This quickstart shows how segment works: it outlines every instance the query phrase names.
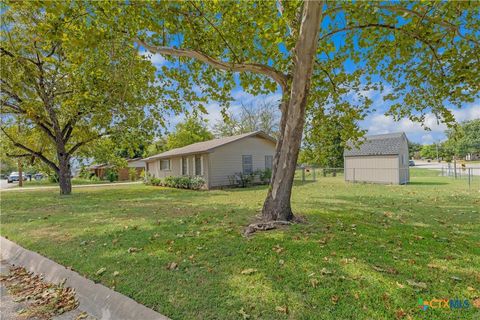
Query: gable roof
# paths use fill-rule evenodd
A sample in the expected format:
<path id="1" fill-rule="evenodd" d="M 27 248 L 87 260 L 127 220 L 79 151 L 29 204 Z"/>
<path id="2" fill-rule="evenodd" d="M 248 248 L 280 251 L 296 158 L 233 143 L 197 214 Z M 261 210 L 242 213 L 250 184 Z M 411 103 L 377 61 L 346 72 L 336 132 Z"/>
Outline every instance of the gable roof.
<path id="1" fill-rule="evenodd" d="M 174 149 L 143 159 L 143 160 L 147 161 L 156 159 L 167 158 L 175 156 L 179 156 L 192 154 L 205 153 L 212 152 L 214 149 L 227 144 L 238 141 L 245 138 L 257 136 L 276 143 L 276 140 L 262 131 L 255 131 L 253 132 L 247 133 L 233 136 L 220 138 L 202 142 L 192 144 L 179 148 Z"/>
<path id="2" fill-rule="evenodd" d="M 344 156 L 358 156 L 381 155 L 395 155 L 399 154 L 402 149 L 403 145 L 408 142 L 405 133 L 399 132 L 400 133 L 395 133 L 375 135 L 366 136 L 362 144 L 356 147 L 352 141 L 348 141 L 347 145 L 350 149 L 346 148 L 344 151 Z"/>

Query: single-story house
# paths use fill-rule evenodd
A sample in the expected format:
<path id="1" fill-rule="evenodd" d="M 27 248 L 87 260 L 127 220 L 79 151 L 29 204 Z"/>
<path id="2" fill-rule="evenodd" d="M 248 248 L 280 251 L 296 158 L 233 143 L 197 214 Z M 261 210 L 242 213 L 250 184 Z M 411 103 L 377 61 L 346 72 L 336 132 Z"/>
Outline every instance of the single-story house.
<path id="1" fill-rule="evenodd" d="M 132 167 L 136 170 L 136 176 L 137 180 L 141 174 L 141 172 L 145 170 L 145 162 L 140 158 L 127 159 L 127 166 L 123 168 L 119 168 L 117 171 L 119 181 L 125 181 L 130 180 L 129 172 Z M 100 178 L 100 179 L 104 179 L 106 173 L 108 169 L 113 168 L 113 166 L 108 164 L 100 164 L 96 165 L 92 165 L 88 167 L 91 173 Z"/>
<path id="2" fill-rule="evenodd" d="M 249 133 L 227 137 L 196 143 L 183 147 L 170 150 L 144 159 L 147 172 L 152 176 L 158 178 L 164 178 L 168 176 L 202 176 L 206 182 L 206 188 L 211 188 L 232 185 L 232 181 L 231 177 L 239 173 L 250 174 L 258 170 L 271 169 L 275 152 L 276 140 L 260 130 Z"/>
<path id="3" fill-rule="evenodd" d="M 409 181 L 409 158 L 408 141 L 404 132 L 396 133 L 366 136 L 363 142 L 357 146 L 351 141 L 347 142 L 347 147 L 344 152 L 344 168 L 346 181 L 379 183 L 384 184 L 407 184 Z"/>

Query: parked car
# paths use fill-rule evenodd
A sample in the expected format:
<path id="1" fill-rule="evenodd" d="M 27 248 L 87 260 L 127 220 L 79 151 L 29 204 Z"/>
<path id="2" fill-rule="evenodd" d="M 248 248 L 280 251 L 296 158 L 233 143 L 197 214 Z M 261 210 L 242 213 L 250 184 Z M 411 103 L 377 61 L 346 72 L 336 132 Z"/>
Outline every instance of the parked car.
<path id="1" fill-rule="evenodd" d="M 415 164 L 414 160 L 409 160 L 409 166 L 415 166 Z"/>
<path id="2" fill-rule="evenodd" d="M 9 183 L 11 183 L 15 181 L 19 181 L 19 173 L 17 172 L 13 172 L 8 176 L 7 181 Z M 27 178 L 24 174 L 22 178 L 23 180 L 27 180 Z"/>
<path id="3" fill-rule="evenodd" d="M 37 180 L 42 180 L 44 178 L 43 174 L 39 173 L 38 173 L 34 175 L 34 179 Z"/>

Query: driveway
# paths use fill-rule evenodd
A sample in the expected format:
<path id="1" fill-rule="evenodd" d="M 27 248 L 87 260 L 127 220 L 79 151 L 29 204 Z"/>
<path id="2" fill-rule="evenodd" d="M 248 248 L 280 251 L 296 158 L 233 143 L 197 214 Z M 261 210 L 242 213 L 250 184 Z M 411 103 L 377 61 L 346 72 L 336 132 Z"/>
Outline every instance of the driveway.
<path id="1" fill-rule="evenodd" d="M 6 179 L 1 179 L 0 182 L 0 189 L 5 189 L 12 188 L 18 186 L 18 182 L 10 183 L 8 183 Z"/>
<path id="2" fill-rule="evenodd" d="M 411 168 L 419 168 L 437 170 L 442 170 L 442 168 L 447 171 L 449 164 L 445 162 L 440 162 L 434 161 L 430 162 L 419 160 L 415 160 L 415 166 Z M 460 161 L 457 161 L 457 174 L 462 175 L 468 174 L 468 168 L 471 168 L 471 175 L 480 175 L 480 164 L 476 163 L 472 164 L 466 163 L 466 170 L 461 167 Z M 453 163 L 451 163 L 448 172 L 452 175 L 454 174 Z"/>

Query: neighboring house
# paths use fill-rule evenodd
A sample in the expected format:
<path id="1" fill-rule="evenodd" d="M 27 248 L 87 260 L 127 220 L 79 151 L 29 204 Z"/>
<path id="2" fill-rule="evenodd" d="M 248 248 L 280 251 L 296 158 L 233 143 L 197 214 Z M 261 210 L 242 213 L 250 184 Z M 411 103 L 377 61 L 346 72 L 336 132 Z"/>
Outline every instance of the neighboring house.
<path id="1" fill-rule="evenodd" d="M 140 177 L 141 173 L 145 168 L 145 162 L 140 158 L 133 159 L 129 159 L 125 161 L 127 161 L 127 167 L 121 168 L 117 170 L 118 176 L 118 181 L 123 181 L 130 180 L 129 171 L 131 168 L 135 168 L 136 172 L 136 176 L 137 180 Z M 92 165 L 87 168 L 93 173 L 93 174 L 103 180 L 108 169 L 113 168 L 113 165 L 103 164 L 97 165 Z"/>
<path id="2" fill-rule="evenodd" d="M 249 133 L 202 142 L 196 143 L 183 147 L 170 150 L 144 159 L 148 173 L 157 178 L 164 178 L 168 176 L 180 176 L 184 175 L 193 176 L 202 176 L 206 182 L 206 188 L 211 188 L 231 185 L 232 181 L 231 177 L 238 173 L 249 174 L 259 170 L 271 169 L 275 150 L 276 140 L 268 135 L 261 131 L 258 131 Z"/>
<path id="3" fill-rule="evenodd" d="M 480 160 L 480 152 L 475 152 L 477 153 L 469 153 L 465 156 L 465 160 L 469 161 Z"/>
<path id="4" fill-rule="evenodd" d="M 344 161 L 345 179 L 346 181 L 379 183 L 386 184 L 405 184 L 409 182 L 409 158 L 408 141 L 405 133 L 394 133 L 390 134 L 386 134 L 366 136 L 364 142 L 356 147 L 350 140 L 347 144 L 347 147 L 344 152 Z"/>

